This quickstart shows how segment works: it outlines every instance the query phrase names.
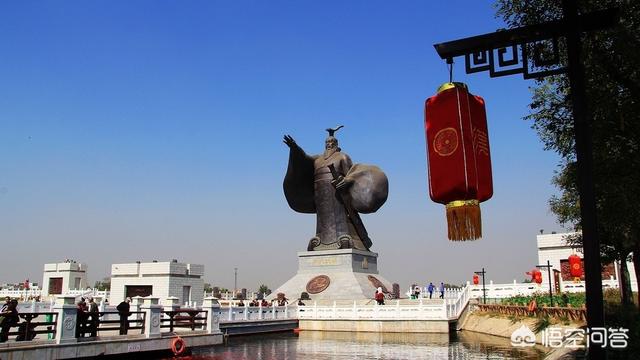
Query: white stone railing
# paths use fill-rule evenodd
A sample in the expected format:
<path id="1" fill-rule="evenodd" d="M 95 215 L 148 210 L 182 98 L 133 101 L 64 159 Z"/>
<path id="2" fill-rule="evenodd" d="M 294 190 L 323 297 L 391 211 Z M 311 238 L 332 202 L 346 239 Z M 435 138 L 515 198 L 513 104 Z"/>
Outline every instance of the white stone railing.
<path id="1" fill-rule="evenodd" d="M 14 290 L 2 289 L 0 292 L 0 297 L 4 298 L 4 297 L 8 296 L 12 298 L 20 298 L 24 300 L 40 297 L 42 296 L 42 289 L 32 289 Z"/>
<path id="2" fill-rule="evenodd" d="M 285 306 L 270 306 L 264 307 L 260 306 L 254 307 L 249 306 L 239 307 L 220 307 L 217 314 L 221 322 L 253 321 L 262 320 L 273 320 L 294 319 L 297 317 L 298 307 L 293 305 L 287 305 Z"/>
<path id="3" fill-rule="evenodd" d="M 467 305 L 471 296 L 471 290 L 470 286 L 466 286 L 458 292 L 458 297 L 454 299 L 445 298 L 444 302 L 445 302 L 446 313 L 448 319 L 455 319 L 459 318 L 462 313 Z"/>
<path id="4" fill-rule="evenodd" d="M 513 283 L 494 284 L 492 280 L 485 285 L 486 297 L 490 299 L 502 299 L 517 296 L 530 296 L 536 293 L 548 293 L 549 289 L 548 281 L 540 284 L 534 283 L 517 283 L 514 279 Z M 560 286 L 562 292 L 585 292 L 585 281 L 577 282 L 562 281 Z M 474 285 L 467 284 L 471 289 L 471 298 L 483 298 L 482 284 Z M 602 280 L 602 284 L 603 288 L 618 288 L 618 281 L 612 278 L 607 280 Z M 555 292 L 555 288 L 552 290 Z"/>
<path id="5" fill-rule="evenodd" d="M 460 293 L 464 288 L 445 288 L 444 297 L 446 299 L 456 299 L 459 297 Z M 423 299 L 429 298 L 428 287 L 424 286 L 426 287 L 421 288 L 419 298 L 425 298 Z M 438 299 L 440 296 L 440 291 L 438 287 L 434 285 L 434 290 L 432 296 L 433 299 Z M 407 292 L 405 294 L 408 298 L 415 293 L 415 288 L 409 287 Z"/>
<path id="6" fill-rule="evenodd" d="M 310 320 L 443 320 L 447 319 L 446 309 L 443 305 L 444 301 L 440 300 L 435 302 L 423 303 L 421 299 L 418 304 L 406 305 L 401 305 L 398 299 L 395 304 L 381 305 L 358 305 L 356 301 L 350 306 L 337 306 L 335 302 L 333 306 L 319 306 L 315 304 L 311 306 L 302 306 L 298 307 L 298 319 L 303 320 L 307 319 Z"/>
<path id="7" fill-rule="evenodd" d="M 110 294 L 109 291 L 102 291 L 95 289 L 73 289 L 69 290 L 68 295 L 70 295 L 78 297 L 98 297 L 102 299 L 104 299 L 108 298 Z"/>
<path id="8" fill-rule="evenodd" d="M 514 296 L 528 296 L 541 291 L 545 291 L 545 288 L 535 283 L 517 283 L 514 281 L 513 283 L 501 284 L 495 284 L 492 282 L 485 284 L 486 296 L 487 298 L 498 299 L 506 298 Z M 472 298 L 483 298 L 483 287 L 481 283 L 477 285 L 469 285 Z"/>
<path id="9" fill-rule="evenodd" d="M 34 289 L 12 290 L 2 289 L 0 292 L 0 297 L 3 298 L 7 296 L 18 299 L 27 300 L 38 298 L 42 300 L 49 299 L 54 300 L 57 295 L 45 295 L 41 289 Z M 71 289 L 65 295 L 73 296 L 78 297 L 84 296 L 85 297 L 90 296 L 96 298 L 106 299 L 109 295 L 109 291 L 101 291 L 94 289 Z"/>
<path id="10" fill-rule="evenodd" d="M 388 302 L 388 305 L 359 305 L 355 300 L 352 306 L 337 306 L 336 302 L 331 306 L 319 306 L 315 303 L 311 306 L 299 306 L 297 313 L 298 320 L 319 320 L 448 320 L 458 318 L 466 306 L 470 298 L 470 289 L 468 286 L 456 292 L 457 298 L 436 299 L 425 301 L 419 299 L 417 303 L 408 305 L 400 304 L 400 300 L 396 300 L 395 304 Z"/>

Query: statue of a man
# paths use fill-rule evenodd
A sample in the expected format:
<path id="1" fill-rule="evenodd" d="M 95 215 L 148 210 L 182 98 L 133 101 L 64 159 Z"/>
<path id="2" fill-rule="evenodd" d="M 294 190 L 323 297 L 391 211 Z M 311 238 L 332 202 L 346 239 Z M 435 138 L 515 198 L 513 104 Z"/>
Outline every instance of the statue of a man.
<path id="1" fill-rule="evenodd" d="M 290 147 L 289 163 L 283 186 L 286 199 L 293 210 L 303 213 L 317 213 L 316 235 L 309 242 L 308 251 L 353 248 L 368 251 L 372 244 L 358 213 L 372 213 L 381 207 L 386 200 L 388 192 L 388 181 L 384 173 L 376 166 L 357 164 L 353 165 L 349 156 L 341 151 L 334 133 L 343 126 L 327 130 L 330 134 L 325 141 L 325 150 L 323 154 L 312 156 L 307 155 L 288 134 L 284 136 L 284 143 Z"/>

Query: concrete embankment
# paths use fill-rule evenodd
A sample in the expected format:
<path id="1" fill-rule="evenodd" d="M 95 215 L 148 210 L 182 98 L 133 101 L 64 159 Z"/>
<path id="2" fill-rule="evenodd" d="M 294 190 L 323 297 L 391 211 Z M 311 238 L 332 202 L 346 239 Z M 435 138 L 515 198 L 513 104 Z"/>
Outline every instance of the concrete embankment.
<path id="1" fill-rule="evenodd" d="M 530 329 L 534 329 L 536 318 L 526 318 L 516 321 L 497 315 L 480 314 L 476 313 L 468 313 L 459 327 L 463 331 L 469 331 L 509 338 L 514 331 L 520 328 L 524 325 Z M 536 343 L 541 344 L 542 337 L 538 334 L 536 337 Z"/>
<path id="2" fill-rule="evenodd" d="M 398 333 L 448 333 L 449 329 L 449 321 L 445 320 L 414 320 L 416 321 L 402 320 L 299 320 L 299 326 L 301 330 L 316 331 L 335 331 L 358 332 Z"/>
<path id="3" fill-rule="evenodd" d="M 458 328 L 463 332 L 469 332 L 493 335 L 510 339 L 513 332 L 524 326 L 533 331 L 537 318 L 519 318 L 512 320 L 505 315 L 470 312 L 464 318 L 461 323 L 458 324 Z M 568 356 L 573 359 L 573 349 L 565 347 L 551 348 L 553 347 L 546 347 L 542 345 L 542 332 L 535 334 L 536 349 L 546 354 L 545 360 L 560 359 Z M 554 324 L 549 326 L 559 329 L 563 334 L 566 329 L 574 329 L 579 328 L 582 324 L 577 324 L 569 323 L 569 325 L 561 324 Z"/>

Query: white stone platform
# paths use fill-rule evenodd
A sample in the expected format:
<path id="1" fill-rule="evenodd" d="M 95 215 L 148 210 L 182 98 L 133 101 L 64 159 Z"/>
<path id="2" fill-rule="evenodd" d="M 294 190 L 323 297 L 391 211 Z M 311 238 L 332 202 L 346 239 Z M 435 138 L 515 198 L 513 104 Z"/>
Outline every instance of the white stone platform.
<path id="1" fill-rule="evenodd" d="M 373 252 L 354 249 L 339 249 L 336 250 L 298 252 L 299 266 L 297 274 L 272 293 L 270 298 L 275 298 L 278 293 L 282 292 L 292 302 L 300 297 L 301 292 L 308 292 L 312 301 L 335 300 L 352 300 L 373 299 L 376 289 L 380 285 L 374 285 L 376 278 L 388 292 L 392 292 L 392 284 L 379 274 L 377 264 L 378 254 Z M 323 275 L 328 278 L 328 286 L 322 291 L 314 293 L 313 286 L 309 287 L 310 281 L 315 278 L 316 290 L 323 288 L 326 283 L 326 278 L 316 278 Z"/>

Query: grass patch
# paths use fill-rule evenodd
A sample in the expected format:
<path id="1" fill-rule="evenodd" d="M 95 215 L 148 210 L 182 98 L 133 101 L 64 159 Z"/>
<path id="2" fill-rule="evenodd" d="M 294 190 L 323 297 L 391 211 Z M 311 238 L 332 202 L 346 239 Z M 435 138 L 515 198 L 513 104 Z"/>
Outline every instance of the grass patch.
<path id="1" fill-rule="evenodd" d="M 551 319 L 549 316 L 545 315 L 545 316 L 540 317 L 535 321 L 533 329 L 532 328 L 533 332 L 538 333 L 545 329 L 551 325 L 552 325 Z"/>

